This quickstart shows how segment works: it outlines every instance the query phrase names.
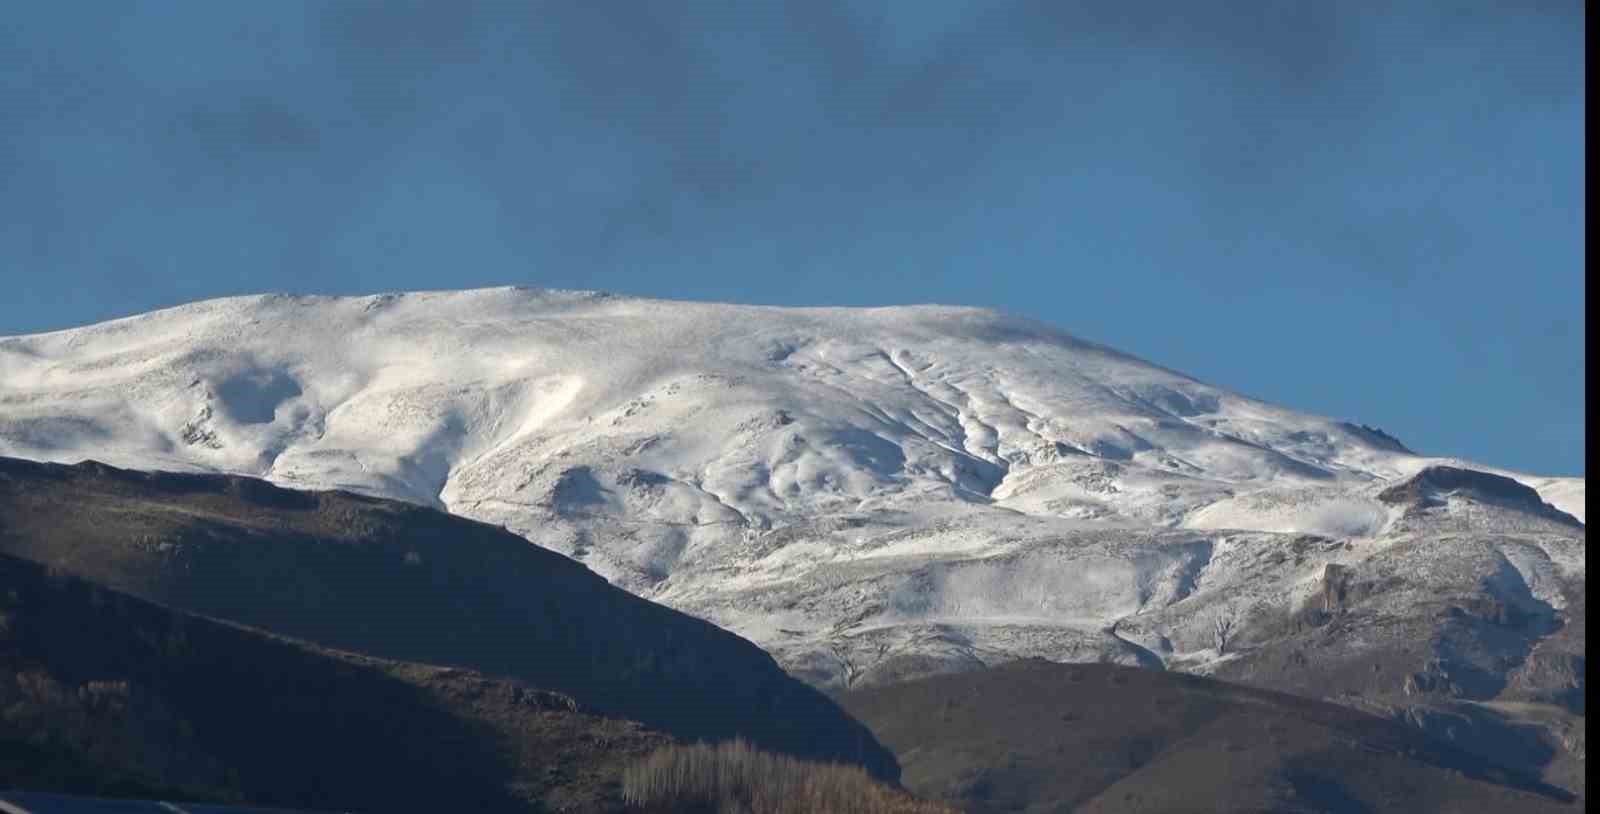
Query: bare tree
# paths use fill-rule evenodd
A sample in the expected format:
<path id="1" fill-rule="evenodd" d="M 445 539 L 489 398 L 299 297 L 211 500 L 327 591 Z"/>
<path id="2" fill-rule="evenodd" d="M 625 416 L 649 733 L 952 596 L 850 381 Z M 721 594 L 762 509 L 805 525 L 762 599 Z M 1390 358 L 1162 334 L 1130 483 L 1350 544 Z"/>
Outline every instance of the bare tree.
<path id="1" fill-rule="evenodd" d="M 1219 655 L 1226 653 L 1228 645 L 1234 631 L 1236 616 L 1232 610 L 1224 608 L 1212 613 L 1212 633 L 1214 646 Z"/>

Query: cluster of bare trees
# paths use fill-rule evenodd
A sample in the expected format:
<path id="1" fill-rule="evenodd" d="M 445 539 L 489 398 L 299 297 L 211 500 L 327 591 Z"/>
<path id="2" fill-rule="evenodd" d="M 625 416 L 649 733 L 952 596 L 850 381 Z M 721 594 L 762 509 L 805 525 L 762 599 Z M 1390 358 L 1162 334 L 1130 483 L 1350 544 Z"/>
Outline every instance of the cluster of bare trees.
<path id="1" fill-rule="evenodd" d="M 841 814 L 954 814 L 954 810 L 933 802 L 918 800 L 873 780 L 859 767 L 836 764 L 818 764 L 764 752 L 741 740 L 715 744 L 697 743 L 664 747 L 624 771 L 623 794 L 629 806 L 651 812 L 706 811 L 752 814 L 797 814 L 826 811 Z"/>

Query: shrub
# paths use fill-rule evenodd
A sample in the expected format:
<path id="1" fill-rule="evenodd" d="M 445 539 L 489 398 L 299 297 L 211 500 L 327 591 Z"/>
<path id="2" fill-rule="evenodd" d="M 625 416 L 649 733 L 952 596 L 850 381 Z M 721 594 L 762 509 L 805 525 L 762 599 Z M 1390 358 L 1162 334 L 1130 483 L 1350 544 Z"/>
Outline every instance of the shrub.
<path id="1" fill-rule="evenodd" d="M 714 812 L 718 814 L 810 814 L 817 811 L 841 814 L 951 814 L 953 809 L 911 797 L 903 792 L 878 783 L 859 767 L 836 764 L 820 764 L 760 751 L 740 739 L 715 745 L 700 743 L 662 747 L 624 771 L 623 798 L 631 806 L 653 812 Z"/>

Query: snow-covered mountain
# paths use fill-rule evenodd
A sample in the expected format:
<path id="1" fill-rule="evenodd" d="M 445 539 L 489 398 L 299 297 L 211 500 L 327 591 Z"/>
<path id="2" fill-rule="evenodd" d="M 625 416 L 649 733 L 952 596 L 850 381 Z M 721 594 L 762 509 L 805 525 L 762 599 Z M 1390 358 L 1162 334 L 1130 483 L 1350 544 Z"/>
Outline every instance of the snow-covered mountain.
<path id="1" fill-rule="evenodd" d="M 970 308 L 795 309 L 656 301 L 582 292 L 498 289 L 346 298 L 263 296 L 213 300 L 67 331 L 0 339 L 0 454 L 36 459 L 256 475 L 289 487 L 346 489 L 423 503 L 504 527 L 578 560 L 627 590 L 710 619 L 761 644 L 793 672 L 826 687 L 1030 656 L 1083 661 L 1161 662 L 1204 670 L 1229 659 L 1218 620 L 1288 617 L 1324 599 L 1330 574 L 1393 567 L 1422 590 L 1442 581 L 1553 613 L 1584 574 L 1584 479 L 1540 477 L 1416 455 L 1382 431 L 1257 402 L 1037 323 Z M 1444 535 L 1473 538 L 1473 546 L 1413 546 Z"/>

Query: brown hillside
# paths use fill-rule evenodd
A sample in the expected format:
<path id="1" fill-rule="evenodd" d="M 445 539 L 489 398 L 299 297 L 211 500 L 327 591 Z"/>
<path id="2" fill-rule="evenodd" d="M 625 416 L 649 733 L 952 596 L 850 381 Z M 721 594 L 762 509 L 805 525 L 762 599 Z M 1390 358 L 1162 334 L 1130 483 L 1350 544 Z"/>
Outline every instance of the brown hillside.
<path id="1" fill-rule="evenodd" d="M 974 672 L 939 676 L 847 693 L 840 702 L 898 754 L 906 788 L 922 797 L 957 804 L 973 812 L 1378 812 L 1552 812 L 1577 810 L 1570 794 L 1428 739 L 1414 728 L 1332 704 L 1183 674 L 1101 664 L 1062 664 L 1030 659 Z"/>
<path id="2" fill-rule="evenodd" d="M 853 763 L 892 783 L 899 775 L 892 755 L 820 692 L 788 676 L 757 646 L 703 621 L 629 595 L 575 562 L 500 529 L 413 505 L 337 492 L 300 492 L 244 477 L 133 472 L 90 462 L 69 466 L 0 458 L 0 550 L 178 609 L 251 626 L 331 647 L 389 659 L 464 667 L 570 695 L 592 710 L 640 722 L 683 739 L 725 740 L 740 736 L 763 748 L 810 759 Z"/>

